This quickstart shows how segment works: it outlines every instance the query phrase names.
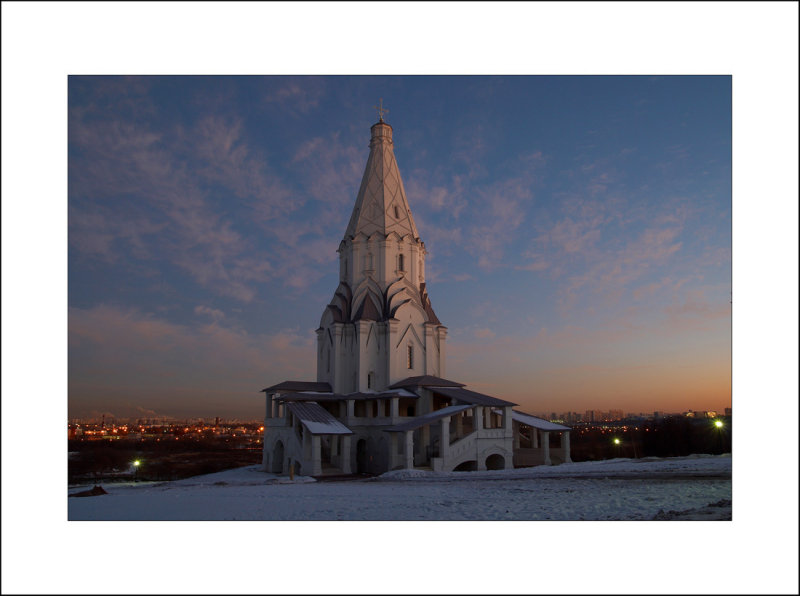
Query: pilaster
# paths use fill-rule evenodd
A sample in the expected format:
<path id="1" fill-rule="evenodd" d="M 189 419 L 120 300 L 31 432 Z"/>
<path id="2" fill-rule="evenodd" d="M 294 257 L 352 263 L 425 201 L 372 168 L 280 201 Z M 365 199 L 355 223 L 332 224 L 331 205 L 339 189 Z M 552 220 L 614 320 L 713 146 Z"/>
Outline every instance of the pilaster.
<path id="1" fill-rule="evenodd" d="M 543 452 L 543 465 L 551 465 L 549 442 L 549 431 L 542 431 L 541 444 Z"/>
<path id="2" fill-rule="evenodd" d="M 572 462 L 570 454 L 570 431 L 562 431 L 561 436 L 561 444 L 560 442 L 562 453 L 563 463 L 570 463 Z"/>
<path id="3" fill-rule="evenodd" d="M 310 475 L 315 476 L 321 475 L 322 471 L 321 462 L 321 437 L 318 435 L 312 435 L 311 444 L 311 461 L 312 467 Z"/>
<path id="4" fill-rule="evenodd" d="M 449 456 L 450 434 L 449 429 L 451 417 L 450 416 L 441 419 L 441 426 L 440 449 L 439 456 L 445 461 Z"/>
<path id="5" fill-rule="evenodd" d="M 446 350 L 447 328 L 443 326 L 439 326 L 437 329 L 439 336 L 439 343 L 438 341 L 439 348 L 438 352 L 439 366 L 439 376 L 446 379 Z"/>
<path id="6" fill-rule="evenodd" d="M 351 462 L 351 435 L 343 435 L 342 438 L 341 469 L 344 474 L 348 474 L 352 473 Z"/>

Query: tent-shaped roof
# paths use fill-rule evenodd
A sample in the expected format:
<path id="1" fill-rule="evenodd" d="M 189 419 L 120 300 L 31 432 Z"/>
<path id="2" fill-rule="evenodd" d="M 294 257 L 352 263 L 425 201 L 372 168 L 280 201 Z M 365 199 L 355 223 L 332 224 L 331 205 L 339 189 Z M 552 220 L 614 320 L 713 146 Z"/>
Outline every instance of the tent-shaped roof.
<path id="1" fill-rule="evenodd" d="M 340 422 L 316 402 L 290 402 L 286 405 L 292 413 L 297 417 L 305 428 L 312 434 L 325 434 L 348 435 L 353 433 L 350 429 Z"/>
<path id="2" fill-rule="evenodd" d="M 368 237 L 377 232 L 385 237 L 392 231 L 401 237 L 408 235 L 417 240 L 419 236 L 407 200 L 406 195 L 393 150 L 392 128 L 382 120 L 371 127 L 370 153 L 350 220 L 345 233 L 345 239 L 354 237 L 358 234 L 363 234 Z"/>

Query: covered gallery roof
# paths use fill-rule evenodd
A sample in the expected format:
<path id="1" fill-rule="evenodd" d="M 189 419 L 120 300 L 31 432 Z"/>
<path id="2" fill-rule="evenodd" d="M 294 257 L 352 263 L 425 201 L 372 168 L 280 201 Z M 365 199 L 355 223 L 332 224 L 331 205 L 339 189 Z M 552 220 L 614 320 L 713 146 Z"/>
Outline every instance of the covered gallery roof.
<path id="1" fill-rule="evenodd" d="M 348 400 L 364 401 L 402 397 L 417 399 L 420 396 L 406 390 L 396 390 L 380 392 L 357 392 L 345 394 L 329 393 L 300 392 L 284 394 L 277 398 L 280 401 L 313 401 L 324 402 Z"/>
<path id="2" fill-rule="evenodd" d="M 512 420 L 544 431 L 565 431 L 573 430 L 569 427 L 555 423 L 527 414 L 512 409 Z"/>
<path id="3" fill-rule="evenodd" d="M 400 388 L 419 387 L 464 387 L 464 384 L 459 383 L 430 375 L 425 375 L 421 376 L 416 376 L 407 378 L 397 382 L 390 386 L 390 389 Z"/>
<path id="4" fill-rule="evenodd" d="M 295 381 L 285 381 L 261 390 L 261 392 L 271 393 L 278 392 L 314 392 L 329 393 L 333 391 L 329 383 L 325 382 Z"/>
<path id="5" fill-rule="evenodd" d="M 512 406 L 517 404 L 476 392 L 465 389 L 461 386 L 456 388 L 446 387 L 436 387 L 435 392 L 442 395 L 464 402 L 475 405 L 501 407 L 506 406 Z"/>
<path id="6" fill-rule="evenodd" d="M 416 417 L 411 420 L 383 429 L 388 432 L 399 432 L 413 430 L 449 416 L 462 412 L 471 408 L 471 405 L 459 405 L 455 406 L 450 406 Z"/>
<path id="7" fill-rule="evenodd" d="M 345 435 L 354 434 L 351 430 L 339 421 L 316 402 L 289 402 L 287 406 L 291 412 L 295 415 L 306 429 L 313 434 L 328 434 Z"/>

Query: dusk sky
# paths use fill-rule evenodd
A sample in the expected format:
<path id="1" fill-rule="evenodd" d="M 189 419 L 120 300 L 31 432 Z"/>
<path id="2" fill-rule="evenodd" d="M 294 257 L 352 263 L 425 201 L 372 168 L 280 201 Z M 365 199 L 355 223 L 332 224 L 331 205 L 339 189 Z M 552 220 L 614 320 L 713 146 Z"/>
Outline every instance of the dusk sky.
<path id="1" fill-rule="evenodd" d="M 349 219 L 367 159 L 370 126 L 377 121 L 376 103 L 383 97 L 410 206 L 427 251 L 428 290 L 437 315 L 448 328 L 447 377 L 536 413 L 617 409 L 634 412 L 722 409 L 731 405 L 731 80 L 730 76 L 323 76 L 69 77 L 68 265 L 69 417 L 94 415 L 258 418 L 263 415 L 262 388 L 287 379 L 315 379 L 315 328 L 338 282 L 337 248 Z"/>

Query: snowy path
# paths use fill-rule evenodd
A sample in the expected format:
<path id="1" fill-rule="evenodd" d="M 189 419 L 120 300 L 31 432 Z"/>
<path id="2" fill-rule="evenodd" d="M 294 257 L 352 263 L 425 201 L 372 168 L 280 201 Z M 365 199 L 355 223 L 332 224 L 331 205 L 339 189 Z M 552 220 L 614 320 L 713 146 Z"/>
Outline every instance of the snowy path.
<path id="1" fill-rule="evenodd" d="M 416 471 L 390 473 L 372 481 L 315 483 L 302 478 L 293 483 L 259 471 L 253 466 L 169 483 L 104 485 L 109 495 L 68 499 L 70 520 L 622 520 L 652 520 L 659 512 L 684 511 L 731 499 L 731 457 L 698 457 L 640 460 L 612 460 L 493 472 L 435 474 Z M 72 488 L 70 494 L 84 489 Z"/>

